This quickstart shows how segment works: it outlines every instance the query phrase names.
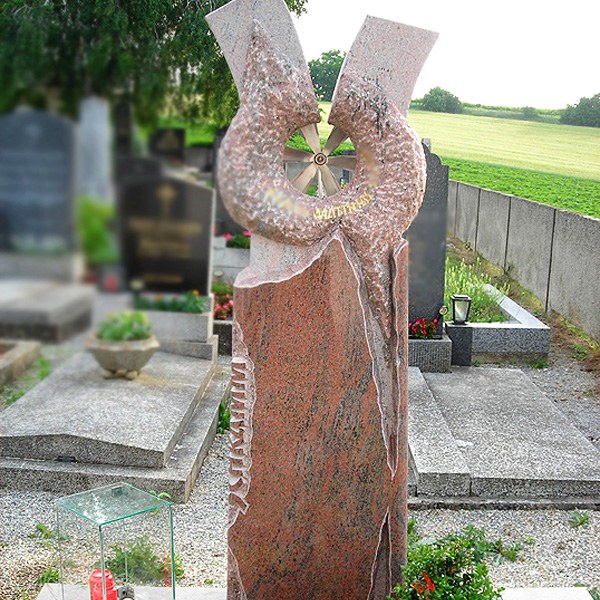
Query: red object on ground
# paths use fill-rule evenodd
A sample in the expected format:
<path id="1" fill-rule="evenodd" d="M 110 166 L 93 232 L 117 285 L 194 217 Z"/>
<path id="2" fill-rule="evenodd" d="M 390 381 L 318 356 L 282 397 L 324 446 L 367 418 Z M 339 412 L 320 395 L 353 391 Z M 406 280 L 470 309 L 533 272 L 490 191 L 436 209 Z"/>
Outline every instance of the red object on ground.
<path id="1" fill-rule="evenodd" d="M 90 600 L 104 600 L 102 590 L 102 572 L 99 568 L 91 572 L 89 580 L 90 590 Z M 109 570 L 105 570 L 106 594 L 106 600 L 117 600 L 117 588 L 115 585 L 114 579 Z"/>

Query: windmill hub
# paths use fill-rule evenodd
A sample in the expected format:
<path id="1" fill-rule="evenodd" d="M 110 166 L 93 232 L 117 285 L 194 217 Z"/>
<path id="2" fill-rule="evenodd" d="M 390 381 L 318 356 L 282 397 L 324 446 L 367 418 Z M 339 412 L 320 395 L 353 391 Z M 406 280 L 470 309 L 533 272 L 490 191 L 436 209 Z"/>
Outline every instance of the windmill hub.
<path id="1" fill-rule="evenodd" d="M 313 160 L 316 165 L 321 166 L 327 164 L 328 160 L 327 156 L 323 153 L 317 153 L 316 155 L 315 153 Z"/>

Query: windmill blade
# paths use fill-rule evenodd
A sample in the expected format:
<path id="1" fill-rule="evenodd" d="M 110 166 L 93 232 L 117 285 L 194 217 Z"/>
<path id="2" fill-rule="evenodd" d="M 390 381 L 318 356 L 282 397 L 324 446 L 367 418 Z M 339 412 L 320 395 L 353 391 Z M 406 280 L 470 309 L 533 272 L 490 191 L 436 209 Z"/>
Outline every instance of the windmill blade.
<path id="1" fill-rule="evenodd" d="M 328 164 L 333 166 L 352 171 L 356 170 L 356 156 L 350 155 L 337 155 L 328 158 Z"/>
<path id="2" fill-rule="evenodd" d="M 284 160 L 289 161 L 305 162 L 309 162 L 312 160 L 313 154 L 299 149 L 288 146 L 284 147 Z"/>
<path id="3" fill-rule="evenodd" d="M 322 182 L 324 186 L 327 195 L 332 195 L 336 193 L 341 189 L 339 184 L 336 178 L 328 167 L 325 164 L 324 166 L 318 167 Z"/>
<path id="4" fill-rule="evenodd" d="M 323 150 L 323 153 L 327 156 L 334 150 L 340 146 L 347 138 L 348 140 L 348 136 L 340 127 L 334 127 L 331 132 Z"/>
<path id="5" fill-rule="evenodd" d="M 318 170 L 316 165 L 313 163 L 311 163 L 298 175 L 290 183 L 297 189 L 303 192 L 305 192 L 308 187 L 313 179 L 315 174 Z"/>
<path id="6" fill-rule="evenodd" d="M 316 124 L 310 124 L 301 128 L 300 130 L 314 154 L 317 154 L 321 152 L 321 146 L 320 139 L 318 131 Z"/>

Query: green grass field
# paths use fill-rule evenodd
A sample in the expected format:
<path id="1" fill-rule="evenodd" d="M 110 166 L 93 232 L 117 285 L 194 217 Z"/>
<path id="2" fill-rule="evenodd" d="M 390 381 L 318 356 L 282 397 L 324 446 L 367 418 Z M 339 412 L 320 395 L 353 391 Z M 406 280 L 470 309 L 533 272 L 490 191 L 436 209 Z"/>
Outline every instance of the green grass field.
<path id="1" fill-rule="evenodd" d="M 432 142 L 432 148 L 450 168 L 450 178 L 545 203 L 600 218 L 600 129 L 479 116 L 459 115 L 413 110 L 409 114 L 409 121 L 421 137 L 429 137 Z M 321 137 L 325 139 L 332 127 L 326 123 L 319 126 Z M 329 114 L 330 103 L 321 103 L 325 118 Z"/>

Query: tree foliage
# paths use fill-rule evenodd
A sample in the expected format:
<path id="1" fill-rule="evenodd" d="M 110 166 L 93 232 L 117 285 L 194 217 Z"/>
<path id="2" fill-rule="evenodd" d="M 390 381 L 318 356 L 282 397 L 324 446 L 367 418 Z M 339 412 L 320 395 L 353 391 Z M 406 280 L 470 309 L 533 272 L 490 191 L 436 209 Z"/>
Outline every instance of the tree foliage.
<path id="1" fill-rule="evenodd" d="M 60 98 L 62 112 L 75 115 L 80 99 L 89 94 L 97 94 L 112 100 L 127 98 L 133 102 L 137 120 L 143 123 L 153 123 L 159 114 L 169 109 L 187 118 L 210 117 L 218 124 L 226 124 L 236 111 L 238 99 L 229 69 L 205 18 L 206 14 L 226 4 L 229 0 L 1 0 L 0 5 L 0 111 L 10 110 L 21 101 L 42 107 L 50 95 Z M 298 15 L 304 11 L 307 0 L 285 0 L 291 10 Z"/>
<path id="2" fill-rule="evenodd" d="M 331 101 L 335 87 L 346 53 L 336 50 L 331 50 L 321 54 L 320 58 L 310 61 L 308 65 L 315 90 L 320 99 L 327 101 Z"/>
<path id="3" fill-rule="evenodd" d="M 561 123 L 573 125 L 597 127 L 600 127 L 600 93 L 588 98 L 583 96 L 576 105 L 568 105 L 566 109 L 562 112 L 560 119 Z"/>
<path id="4" fill-rule="evenodd" d="M 435 112 L 456 113 L 463 113 L 463 107 L 461 102 L 456 96 L 440 87 L 434 87 L 426 93 L 421 101 L 421 109 Z"/>

